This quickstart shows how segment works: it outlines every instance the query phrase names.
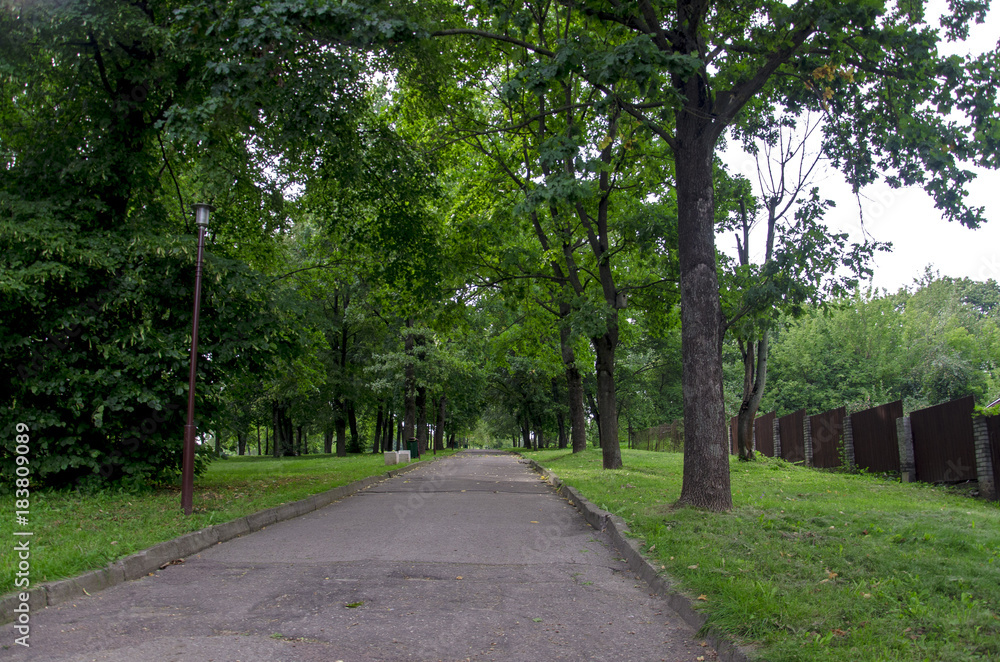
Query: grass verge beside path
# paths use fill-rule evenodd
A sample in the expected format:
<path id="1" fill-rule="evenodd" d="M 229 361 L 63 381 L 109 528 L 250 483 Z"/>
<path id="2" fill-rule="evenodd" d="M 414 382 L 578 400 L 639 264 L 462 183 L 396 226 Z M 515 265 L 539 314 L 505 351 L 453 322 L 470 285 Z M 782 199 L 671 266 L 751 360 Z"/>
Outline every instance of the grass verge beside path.
<path id="1" fill-rule="evenodd" d="M 980 661 L 1000 659 L 1000 506 L 956 494 L 946 488 L 806 469 L 766 457 L 752 463 L 731 462 L 734 509 L 724 515 L 673 506 L 681 489 L 682 455 L 622 450 L 624 470 L 603 471 L 599 452 L 538 451 L 525 454 L 557 474 L 597 506 L 623 517 L 634 535 L 643 539 L 646 555 L 679 583 L 715 627 L 754 647 L 768 661 Z"/>
<path id="2" fill-rule="evenodd" d="M 81 494 L 70 491 L 41 490 L 32 492 L 29 525 L 18 529 L 34 532 L 31 541 L 31 586 L 69 577 L 102 567 L 115 560 L 191 531 L 231 520 L 398 468 L 385 466 L 383 455 L 367 453 L 340 458 L 328 454 L 283 458 L 233 457 L 212 462 L 206 474 L 195 479 L 192 516 L 186 518 L 181 511 L 179 488 L 154 490 L 146 493 L 104 492 Z M 16 555 L 11 544 L 4 544 L 0 552 L 0 595 L 14 590 Z M 0 540 L 12 541 L 14 505 L 13 494 L 0 498 Z M 448 455 L 455 451 L 439 451 L 437 457 Z"/>

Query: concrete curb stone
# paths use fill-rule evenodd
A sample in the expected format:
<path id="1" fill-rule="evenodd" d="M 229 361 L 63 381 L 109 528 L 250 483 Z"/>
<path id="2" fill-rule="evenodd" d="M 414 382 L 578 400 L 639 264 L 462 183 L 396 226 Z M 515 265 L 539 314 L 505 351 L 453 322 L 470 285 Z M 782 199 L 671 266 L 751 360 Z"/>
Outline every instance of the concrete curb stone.
<path id="1" fill-rule="evenodd" d="M 575 489 L 567 485 L 552 472 L 530 458 L 527 463 L 537 472 L 544 476 L 560 495 L 568 499 L 594 528 L 608 533 L 616 550 L 622 555 L 631 570 L 650 586 L 653 592 L 662 597 L 675 612 L 713 646 L 722 662 L 763 662 L 761 657 L 755 657 L 749 649 L 739 645 L 727 635 L 711 628 L 705 629 L 707 616 L 697 611 L 689 597 L 683 594 L 668 577 L 664 575 L 643 556 L 636 540 L 628 536 L 629 530 L 623 519 L 599 508 L 585 498 Z"/>
<path id="2" fill-rule="evenodd" d="M 417 468 L 421 464 L 414 462 L 406 466 L 369 477 L 313 495 L 304 499 L 274 507 L 243 517 L 185 534 L 110 563 L 105 567 L 74 577 L 46 583 L 28 590 L 31 613 L 48 606 L 53 606 L 94 593 L 127 581 L 141 578 L 157 571 L 162 565 L 197 553 L 214 545 L 264 528 L 272 524 L 311 512 L 382 481 Z M 0 624 L 16 621 L 16 608 L 21 604 L 20 595 L 24 591 L 19 589 L 0 597 Z"/>

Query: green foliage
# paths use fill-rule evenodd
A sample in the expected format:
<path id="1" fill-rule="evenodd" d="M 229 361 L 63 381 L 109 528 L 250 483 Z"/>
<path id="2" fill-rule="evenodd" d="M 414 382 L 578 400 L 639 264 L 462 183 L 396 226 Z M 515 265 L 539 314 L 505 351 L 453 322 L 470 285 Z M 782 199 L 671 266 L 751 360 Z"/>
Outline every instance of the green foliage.
<path id="1" fill-rule="evenodd" d="M 797 322 L 788 322 L 778 333 L 772 348 L 771 376 L 773 389 L 766 402 L 783 413 L 803 407 L 815 412 L 845 405 L 855 411 L 902 398 L 907 412 L 971 394 L 982 404 L 992 402 L 1000 391 L 1000 326 L 992 306 L 982 304 L 1000 291 L 994 281 L 976 282 L 966 279 L 940 278 L 929 272 L 911 288 L 893 294 L 859 290 L 850 298 L 831 303 L 828 310 L 813 309 Z"/>

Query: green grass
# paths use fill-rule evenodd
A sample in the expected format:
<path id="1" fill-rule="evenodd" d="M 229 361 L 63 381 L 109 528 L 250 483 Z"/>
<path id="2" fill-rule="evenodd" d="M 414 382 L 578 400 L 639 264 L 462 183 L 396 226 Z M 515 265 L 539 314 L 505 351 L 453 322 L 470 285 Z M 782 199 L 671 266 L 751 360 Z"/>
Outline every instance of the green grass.
<path id="1" fill-rule="evenodd" d="M 179 487 L 139 493 L 109 491 L 85 494 L 68 491 L 39 490 L 31 493 L 29 526 L 17 529 L 31 531 L 31 586 L 76 575 L 102 567 L 110 562 L 182 534 L 300 499 L 386 471 L 383 456 L 368 453 L 339 458 L 328 454 L 286 458 L 233 457 L 212 462 L 206 474 L 196 479 L 193 499 L 194 511 L 189 518 L 181 512 Z M 13 590 L 17 559 L 13 549 L 14 498 L 9 495 L 0 498 L 0 540 L 6 541 L 0 550 L 0 595 Z M 437 457 L 455 452 L 442 451 Z"/>
<path id="2" fill-rule="evenodd" d="M 650 558 L 682 586 L 715 627 L 748 644 L 769 661 L 960 661 L 1000 660 L 1000 506 L 959 495 L 949 489 L 919 484 L 902 484 L 872 477 L 816 471 L 765 458 L 755 463 L 731 462 L 734 509 L 725 515 L 674 506 L 681 489 L 682 455 L 622 450 L 624 470 L 603 471 L 600 452 L 541 451 L 528 454 L 599 506 L 624 518 Z"/>

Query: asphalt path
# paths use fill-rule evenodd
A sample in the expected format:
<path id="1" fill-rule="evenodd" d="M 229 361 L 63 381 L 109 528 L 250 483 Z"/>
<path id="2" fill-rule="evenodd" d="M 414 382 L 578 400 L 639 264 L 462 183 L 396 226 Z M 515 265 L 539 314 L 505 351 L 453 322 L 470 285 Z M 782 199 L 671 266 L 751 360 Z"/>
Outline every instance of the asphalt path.
<path id="1" fill-rule="evenodd" d="M 147 577 L 32 614 L 30 648 L 11 645 L 17 635 L 10 623 L 1 627 L 0 659 L 58 662 L 311 662 L 584 660 L 693 662 L 718 658 L 670 608 L 627 569 L 604 535 L 586 523 L 579 512 L 514 455 L 464 452 L 389 479 L 321 509 L 217 545 Z"/>

